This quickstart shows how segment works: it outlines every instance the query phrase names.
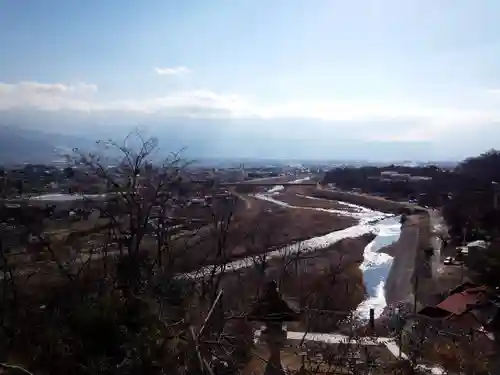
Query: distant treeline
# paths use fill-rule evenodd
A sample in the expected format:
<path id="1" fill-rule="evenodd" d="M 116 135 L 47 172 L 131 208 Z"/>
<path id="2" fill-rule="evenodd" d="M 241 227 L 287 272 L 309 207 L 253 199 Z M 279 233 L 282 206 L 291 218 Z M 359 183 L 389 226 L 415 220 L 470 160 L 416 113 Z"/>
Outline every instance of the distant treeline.
<path id="1" fill-rule="evenodd" d="M 326 173 L 323 183 L 334 183 L 339 189 L 358 189 L 363 192 L 380 195 L 393 199 L 416 200 L 419 204 L 432 207 L 441 208 L 444 216 L 450 228 L 450 235 L 457 241 L 462 240 L 464 235 L 469 240 L 496 237 L 500 228 L 500 211 L 495 203 L 495 194 L 497 187 L 500 195 L 500 188 L 497 184 L 500 180 L 500 151 L 492 150 L 478 156 L 465 159 L 453 169 L 443 169 L 433 165 L 414 167 L 391 165 L 380 167 L 369 166 L 356 168 L 352 167 L 336 168 Z M 388 181 L 380 177 L 382 171 L 390 171 L 417 176 L 431 177 L 431 180 L 415 181 Z"/>

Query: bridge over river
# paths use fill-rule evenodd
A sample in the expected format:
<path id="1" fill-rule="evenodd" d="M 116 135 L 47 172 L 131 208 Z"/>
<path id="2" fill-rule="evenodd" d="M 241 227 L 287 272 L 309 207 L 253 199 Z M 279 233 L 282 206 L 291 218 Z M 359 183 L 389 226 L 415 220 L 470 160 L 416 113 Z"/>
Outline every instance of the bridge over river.
<path id="1" fill-rule="evenodd" d="M 318 186 L 318 183 L 314 182 L 283 182 L 285 183 L 279 182 L 273 182 L 275 183 L 267 182 L 258 182 L 247 181 L 243 182 L 230 182 L 232 183 L 226 182 L 220 183 L 217 185 L 222 186 L 232 186 L 230 187 L 239 186 L 269 186 L 267 187 L 276 186 L 286 186 L 284 187 L 291 186 Z"/>
<path id="2" fill-rule="evenodd" d="M 286 187 L 297 186 L 319 186 L 319 183 L 311 181 L 291 182 L 269 181 L 270 180 L 265 181 L 255 180 L 247 180 L 249 181 L 235 182 L 220 182 L 198 181 L 193 181 L 191 182 L 202 184 L 212 183 L 215 185 L 223 187 L 249 186 L 258 187 L 258 186 L 263 187 L 282 186 Z"/>

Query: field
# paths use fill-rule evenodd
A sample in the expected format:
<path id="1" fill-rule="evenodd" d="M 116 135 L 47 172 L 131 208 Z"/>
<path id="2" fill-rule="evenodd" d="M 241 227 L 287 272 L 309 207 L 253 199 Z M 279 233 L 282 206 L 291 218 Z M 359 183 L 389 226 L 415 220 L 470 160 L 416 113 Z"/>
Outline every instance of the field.
<path id="1" fill-rule="evenodd" d="M 224 305 L 238 310 L 248 311 L 268 280 L 277 280 L 281 292 L 292 306 L 304 311 L 299 321 L 287 324 L 289 330 L 311 330 L 317 332 L 332 332 L 337 328 L 339 321 L 345 318 L 364 298 L 365 292 L 362 273 L 358 265 L 363 259 L 362 253 L 365 246 L 373 239 L 373 235 L 369 234 L 357 238 L 347 239 L 338 242 L 327 248 L 308 253 L 299 254 L 283 251 L 281 258 L 268 259 L 265 263 L 259 257 L 255 259 L 254 266 L 241 269 L 239 272 L 227 273 L 222 277 L 221 286 L 224 290 Z"/>
<path id="2" fill-rule="evenodd" d="M 225 259 L 229 261 L 253 255 L 261 254 L 292 243 L 346 228 L 356 224 L 355 219 L 326 212 L 281 207 L 269 202 L 262 201 L 252 197 L 245 197 L 250 206 L 236 213 L 224 238 Z M 189 250 L 191 262 L 181 269 L 187 271 L 200 265 L 211 264 L 221 256 L 214 251 L 213 245 L 216 233 L 208 231 L 201 239 L 189 243 Z M 182 248 L 186 243 L 178 243 Z"/>
<path id="3" fill-rule="evenodd" d="M 307 194 L 309 193 L 314 194 L 315 189 L 290 189 L 282 193 L 276 194 L 273 198 L 284 202 L 293 206 L 300 207 L 318 208 L 322 209 L 339 210 L 349 212 L 353 211 L 352 207 L 342 204 L 339 202 L 334 200 L 321 198 L 317 198 Z"/>

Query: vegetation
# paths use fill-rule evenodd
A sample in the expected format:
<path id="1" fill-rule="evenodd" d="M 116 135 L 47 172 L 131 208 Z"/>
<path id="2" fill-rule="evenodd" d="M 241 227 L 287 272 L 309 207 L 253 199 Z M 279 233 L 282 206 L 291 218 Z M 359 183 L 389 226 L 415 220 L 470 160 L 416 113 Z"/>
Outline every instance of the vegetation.
<path id="1" fill-rule="evenodd" d="M 138 145 L 105 142 L 101 153 L 88 155 L 76 150 L 71 159 L 73 166 L 54 173 L 46 182 L 72 187 L 77 180 L 84 193 L 97 192 L 106 194 L 105 201 L 83 201 L 82 210 L 97 211 L 98 217 L 89 227 L 86 221 L 55 225 L 57 210 L 53 206 L 2 203 L 0 214 L 0 367 L 13 373 L 17 371 L 42 374 L 235 374 L 242 371 L 256 350 L 252 333 L 255 326 L 245 318 L 267 280 L 273 279 L 301 312 L 302 320 L 296 323 L 296 330 L 330 332 L 341 329 L 350 333 L 355 326 L 350 313 L 363 298 L 362 275 L 357 265 L 362 257 L 363 242 L 346 241 L 313 254 L 284 250 L 281 259 L 270 260 L 264 251 L 306 236 L 300 232 L 300 221 L 292 218 L 284 224 L 285 210 L 275 210 L 276 215 L 258 214 L 244 222 L 236 213 L 236 202 L 229 200 L 212 204 L 209 215 L 204 209 L 187 207 L 186 200 L 196 189 L 184 172 L 188 164 L 177 154 L 153 165 L 157 148 L 155 140 L 142 138 L 137 134 Z M 494 178 L 490 159 L 499 160 L 496 152 L 463 162 L 455 171 L 442 171 L 431 167 L 414 173 L 435 175 L 429 195 L 442 198 L 443 210 L 458 234 L 464 227 L 459 218 L 469 217 L 471 229 L 466 238 L 495 238 L 496 227 L 489 222 L 497 213 L 492 205 L 491 190 L 485 189 L 469 194 L 470 183 Z M 367 191 L 379 189 L 368 177 L 380 170 L 367 168 L 358 170 L 335 170 L 326 179 L 334 179 L 338 186 L 359 187 Z M 16 175 L 5 171 L 0 174 L 3 200 L 27 192 L 40 193 L 27 179 L 20 191 Z M 416 344 L 408 344 L 404 351 L 416 353 L 405 370 L 400 366 L 384 373 L 413 373 L 423 352 L 421 335 Z M 228 272 L 227 261 L 243 256 L 234 252 L 242 242 L 245 255 L 252 254 L 252 266 L 241 272 Z M 327 358 L 317 366 L 345 365 L 348 353 L 337 358 L 326 348 L 313 348 L 311 356 L 318 358 L 318 350 Z M 195 213 L 204 224 L 179 232 L 175 228 L 182 218 Z M 493 265 L 479 275 L 495 286 L 498 269 Z M 484 160 L 492 174 L 476 174 L 478 160 Z M 448 177 L 465 184 L 443 188 Z M 460 205 L 459 197 L 475 197 L 470 205 Z M 386 186 L 388 194 L 406 194 L 402 185 L 393 192 Z M 366 367 L 354 373 L 367 374 L 372 368 Z M 489 216 L 476 209 L 478 205 L 486 210 Z M 490 252 L 497 248 L 494 240 Z M 366 333 L 366 328 L 354 331 Z"/>
<path id="2" fill-rule="evenodd" d="M 200 339 L 191 334 L 186 316 L 191 305 L 203 310 L 203 303 L 210 301 L 193 292 L 189 284 L 173 278 L 173 260 L 168 236 L 156 236 L 156 252 L 143 251 L 142 246 L 148 234 L 148 227 L 154 206 L 158 221 L 166 220 L 173 199 L 180 195 L 179 174 L 183 163 L 174 156 L 155 169 L 149 168 L 148 159 L 157 146 L 153 140 L 146 140 L 138 151 L 115 144 L 105 145 L 118 148 L 123 154 L 118 169 L 111 172 L 99 155 L 84 155 L 76 151 L 74 161 L 98 178 L 109 194 L 114 194 L 107 204 L 95 207 L 110 224 L 99 235 L 99 249 L 92 245 L 73 242 L 68 244 L 76 255 L 70 259 L 45 233 L 45 215 L 33 215 L 28 212 L 34 208 L 20 207 L 17 216 L 4 215 L 4 223 L 29 234 L 39 245 L 37 251 L 48 255 L 52 262 L 43 262 L 29 268 L 9 256 L 8 240 L 17 234 L 8 232 L 8 226 L 4 224 L 0 250 L 3 275 L 0 295 L 1 343 L 0 353 L 4 360 L 18 362 L 39 373 L 55 374 L 136 373 L 152 374 L 169 373 L 188 373 L 200 365 L 185 347 Z M 25 263 L 32 264 L 27 258 Z"/>
<path id="3" fill-rule="evenodd" d="M 89 227 L 84 220 L 77 225 L 67 220 L 65 229 L 55 224 L 56 207 L 41 204 L 37 206 L 18 199 L 14 205 L 6 201 L 26 191 L 16 190 L 16 176 L 8 172 L 2 176 L 3 198 L 0 213 L 0 368 L 39 374 L 235 374 L 248 362 L 253 346 L 252 326 L 244 319 L 262 286 L 268 279 L 277 279 L 284 288 L 294 292 L 302 310 L 321 309 L 345 310 L 357 306 L 349 291 L 353 274 L 357 278 L 356 301 L 362 299 L 361 276 L 357 268 L 331 269 L 307 275 L 309 258 L 296 252 L 285 254 L 280 262 L 271 267 L 264 252 L 276 245 L 275 235 L 279 224 L 256 215 L 252 224 L 244 228 L 234 215 L 235 201 L 220 202 L 211 206 L 211 213 L 201 228 L 181 233 L 174 230 L 179 215 L 184 212 L 186 198 L 195 188 L 183 174 L 187 163 L 176 154 L 160 163 L 150 163 L 157 149 L 156 141 L 136 136 L 137 146 L 131 147 L 132 139 L 123 144 L 106 141 L 100 154 L 85 154 L 76 149 L 71 158 L 74 167 L 62 170 L 59 183 L 70 185 L 71 181 L 91 182 L 91 190 L 106 194 L 105 201 L 85 199 L 81 207 L 98 212 L 98 219 Z M 226 272 L 226 262 L 232 257 L 236 240 L 244 241 L 255 256 L 249 272 Z M 349 315 L 345 312 L 339 317 L 326 319 L 322 325 L 315 319 L 314 328 L 331 330 Z M 183 273 L 207 265 L 198 275 Z M 336 293 L 345 295 L 344 299 L 332 298 Z M 84 192 L 89 193 L 87 184 L 81 183 Z M 293 290 L 299 279 L 301 287 Z M 336 284 L 334 294 L 329 286 Z M 201 242 L 205 251 L 199 252 Z"/>
<path id="4" fill-rule="evenodd" d="M 409 167 L 390 165 L 382 167 L 338 168 L 326 173 L 323 183 L 333 183 L 341 189 L 350 189 L 357 188 L 365 192 L 377 194 L 398 200 L 414 200 L 420 204 L 442 209 L 444 217 L 450 229 L 450 235 L 455 242 L 470 241 L 478 239 L 490 239 L 498 236 L 498 231 L 500 227 L 500 203 L 497 208 L 494 203 L 495 192 L 497 188 L 496 182 L 500 180 L 500 151 L 492 150 L 477 157 L 469 158 L 460 163 L 453 169 L 442 169 L 436 166 Z M 380 177 L 382 171 L 392 171 L 402 174 L 409 174 L 413 176 L 422 176 L 431 178 L 430 180 L 414 181 L 389 181 Z"/>
<path id="5" fill-rule="evenodd" d="M 500 181 L 500 151 L 492 150 L 479 156 L 466 159 L 450 170 L 441 169 L 435 166 L 417 167 L 401 167 L 392 165 L 380 168 L 375 167 L 353 168 L 338 168 L 327 173 L 323 183 L 333 183 L 340 188 L 347 189 L 357 188 L 362 191 L 404 201 L 415 200 L 418 204 L 430 206 L 441 211 L 448 227 L 450 238 L 443 240 L 453 246 L 463 245 L 475 240 L 485 240 L 488 247 L 484 250 L 469 251 L 466 262 L 469 277 L 476 281 L 487 285 L 497 290 L 500 285 L 500 199 L 500 190 L 497 182 Z M 462 340 L 459 345 L 456 338 L 445 338 L 441 329 L 438 333 L 427 333 L 427 342 L 432 343 L 430 348 L 423 347 L 424 353 L 435 354 L 434 359 L 446 364 L 447 368 L 457 371 L 478 371 L 479 367 L 472 366 L 467 353 L 477 350 L 478 346 L 468 339 L 468 332 L 456 336 Z M 432 179 L 417 181 L 400 181 L 381 178 L 382 171 L 393 171 L 414 176 L 426 176 Z M 500 351 L 499 328 L 493 323 L 487 328 L 495 333 L 495 341 L 489 343 L 495 347 L 491 350 L 497 355 Z M 431 256 L 431 248 L 427 253 Z M 487 355 L 482 353 L 483 358 Z"/>

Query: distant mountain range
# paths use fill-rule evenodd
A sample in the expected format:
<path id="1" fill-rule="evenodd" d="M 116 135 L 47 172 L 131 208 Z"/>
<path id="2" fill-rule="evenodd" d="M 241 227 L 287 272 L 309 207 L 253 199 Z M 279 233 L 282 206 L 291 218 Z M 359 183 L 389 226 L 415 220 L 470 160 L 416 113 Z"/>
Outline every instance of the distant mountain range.
<path id="1" fill-rule="evenodd" d="M 55 145 L 51 142 L 50 138 L 44 139 L 33 133 L 8 127 L 0 127 L 0 162 L 3 164 L 17 164 L 37 161 L 46 162 L 56 155 Z"/>
<path id="2" fill-rule="evenodd" d="M 28 129 L 20 129 L 15 127 L 5 126 L 0 126 L 0 164 L 7 165 L 29 163 L 49 163 L 63 159 L 66 154 L 70 153 L 74 147 L 89 148 L 94 142 L 84 138 L 68 135 L 45 133 L 40 131 Z"/>
<path id="3" fill-rule="evenodd" d="M 73 148 L 79 148 L 83 150 L 91 150 L 95 148 L 95 139 L 85 135 L 49 133 L 39 130 L 0 125 L 0 165 L 15 165 L 27 163 L 49 163 L 64 160 L 64 155 L 70 154 Z M 343 165 L 370 165 L 406 164 L 410 162 L 396 161 L 378 162 L 349 159 L 337 159 L 323 160 L 304 158 L 284 158 L 274 157 L 270 158 L 258 157 L 214 157 L 210 151 L 210 142 L 194 139 L 167 137 L 160 138 L 160 145 L 163 150 L 180 150 L 183 144 L 189 146 L 185 157 L 211 167 L 224 167 L 242 164 L 248 167 L 252 166 L 297 164 L 308 165 L 338 166 Z M 445 165 L 455 163 L 442 163 L 438 162 L 432 164 Z M 118 140 L 125 138 L 117 134 Z M 99 137 L 105 140 L 106 137 Z"/>
<path id="4" fill-rule="evenodd" d="M 476 155 L 487 150 L 482 139 L 486 137 L 491 145 L 500 144 L 500 135 L 494 131 L 469 136 L 465 143 L 456 132 L 450 132 L 445 139 L 392 141 L 390 135 L 396 124 L 370 121 L 358 122 L 341 121 L 333 122 L 307 119 L 211 118 L 172 117 L 160 114 L 151 114 L 111 111 L 77 112 L 65 111 L 13 110 L 0 110 L 0 162 L 20 162 L 57 157 L 58 152 L 62 149 L 67 151 L 75 147 L 84 148 L 89 147 L 98 139 L 123 140 L 130 131 L 139 128 L 145 136 L 154 136 L 159 139 L 161 151 L 166 154 L 184 149 L 183 156 L 192 160 L 218 161 L 255 160 L 266 164 L 266 160 L 301 163 L 305 161 L 333 161 L 345 164 L 373 162 L 386 164 L 396 160 L 413 162 L 417 160 L 461 160 L 466 157 Z M 418 124 L 402 123 L 396 126 L 418 129 Z"/>

